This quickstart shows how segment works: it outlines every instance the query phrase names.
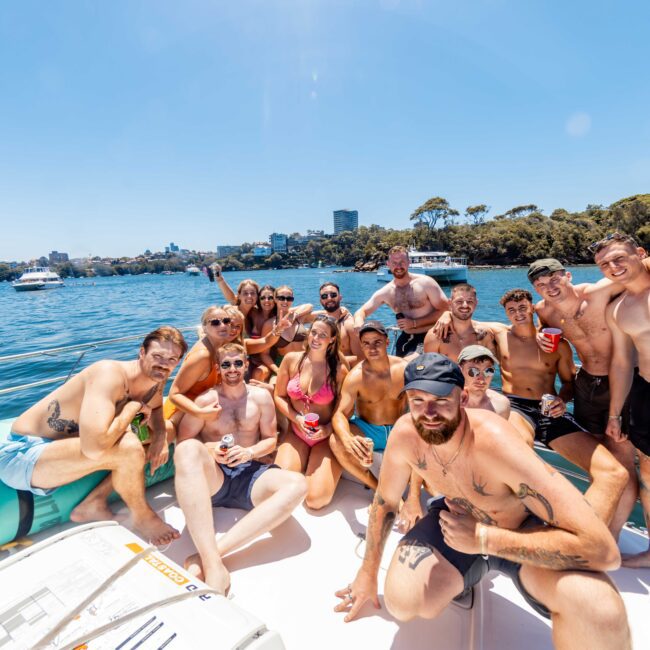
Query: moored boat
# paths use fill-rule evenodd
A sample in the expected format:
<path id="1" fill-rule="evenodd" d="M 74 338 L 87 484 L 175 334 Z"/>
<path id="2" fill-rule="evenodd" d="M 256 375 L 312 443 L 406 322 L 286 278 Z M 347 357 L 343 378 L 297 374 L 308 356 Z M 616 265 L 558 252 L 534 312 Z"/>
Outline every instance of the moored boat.
<path id="1" fill-rule="evenodd" d="M 409 256 L 409 272 L 427 275 L 439 281 L 453 283 L 467 282 L 467 259 L 463 257 L 451 257 L 448 252 L 440 251 L 434 252 L 411 249 L 407 252 Z M 382 266 L 377 272 L 377 281 L 390 282 L 393 276 L 387 266 Z"/>
<path id="2" fill-rule="evenodd" d="M 30 291 L 51 289 L 62 288 L 64 285 L 63 281 L 57 273 L 51 271 L 49 267 L 30 267 L 24 271 L 20 278 L 12 283 L 13 288 L 17 291 Z"/>
<path id="3" fill-rule="evenodd" d="M 188 265 L 185 270 L 186 274 L 193 276 L 199 276 L 201 272 L 199 268 L 195 265 Z"/>

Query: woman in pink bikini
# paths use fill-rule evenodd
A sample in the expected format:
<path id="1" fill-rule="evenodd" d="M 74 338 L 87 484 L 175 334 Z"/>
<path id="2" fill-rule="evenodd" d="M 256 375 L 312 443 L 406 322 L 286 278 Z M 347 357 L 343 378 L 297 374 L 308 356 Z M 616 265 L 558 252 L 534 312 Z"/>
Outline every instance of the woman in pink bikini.
<path id="1" fill-rule="evenodd" d="M 290 421 L 290 429 L 283 437 L 278 449 L 275 461 L 281 468 L 305 473 L 308 483 L 308 492 L 304 503 L 312 509 L 319 509 L 330 503 L 342 470 L 332 453 L 327 441 L 332 432 L 331 419 L 338 400 L 340 387 L 347 372 L 339 352 L 340 337 L 336 321 L 329 316 L 321 315 L 316 318 L 309 332 L 304 351 L 287 353 L 280 366 L 275 387 L 275 401 L 277 410 Z M 312 430 L 305 423 L 305 417 L 308 413 L 317 415 L 319 420 L 318 429 Z"/>

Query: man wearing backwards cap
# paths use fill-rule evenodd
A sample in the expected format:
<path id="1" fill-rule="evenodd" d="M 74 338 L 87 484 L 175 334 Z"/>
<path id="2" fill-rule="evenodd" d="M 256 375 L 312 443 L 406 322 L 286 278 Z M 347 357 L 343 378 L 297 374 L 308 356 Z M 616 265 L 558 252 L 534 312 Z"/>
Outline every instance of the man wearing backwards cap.
<path id="1" fill-rule="evenodd" d="M 630 648 L 630 637 L 624 605 L 615 587 L 602 572 L 618 568 L 621 558 L 611 533 L 578 492 L 562 475 L 549 469 L 506 420 L 486 411 L 464 409 L 461 404 L 464 379 L 459 366 L 440 354 L 427 353 L 411 361 L 405 369 L 405 386 L 410 412 L 398 420 L 389 439 L 369 520 L 365 557 L 354 581 L 336 594 L 342 601 L 334 609 L 348 612 L 345 621 L 353 620 L 369 598 L 378 609 L 377 578 L 383 548 L 411 472 L 417 472 L 434 491 L 447 497 L 434 503 L 429 513 L 401 541 L 393 557 L 386 576 L 384 593 L 387 610 L 400 621 L 437 617 L 452 600 L 479 582 L 488 570 L 497 569 L 513 577 L 515 584 L 532 608 L 552 619 L 558 647 L 569 647 L 575 638 L 591 649 Z"/>
<path id="2" fill-rule="evenodd" d="M 405 398 L 402 392 L 406 362 L 401 358 L 388 355 L 388 334 L 383 324 L 375 319 L 365 322 L 359 330 L 359 338 L 364 361 L 354 366 L 342 384 L 340 401 L 332 420 L 335 435 L 330 437 L 330 445 L 334 454 L 344 468 L 372 489 L 376 489 L 377 480 L 367 467 L 368 453 L 364 438 L 372 439 L 375 451 L 383 451 L 395 421 L 404 413 Z"/>
<path id="3" fill-rule="evenodd" d="M 637 484 L 633 445 L 627 440 L 618 442 L 604 435 L 608 422 L 610 394 L 608 374 L 612 352 L 612 335 L 605 318 L 605 312 L 609 303 L 623 291 L 623 286 L 605 278 L 595 283 L 572 284 L 571 273 L 556 259 L 549 258 L 533 261 L 528 270 L 528 278 L 535 290 L 542 298 L 534 307 L 542 327 L 553 327 L 561 329 L 563 337 L 573 345 L 582 365 L 576 374 L 574 384 L 574 416 L 580 425 L 596 437 L 628 471 L 629 480 L 621 497 L 619 507 L 611 524 L 612 531 L 616 536 L 627 520 L 636 500 Z M 537 343 L 543 351 L 551 351 L 551 342 L 540 332 L 537 336 Z"/>
<path id="4" fill-rule="evenodd" d="M 489 388 L 498 362 L 494 354 L 486 347 L 479 345 L 471 345 L 462 349 L 458 357 L 458 362 L 465 380 L 465 390 L 467 394 L 467 402 L 463 405 L 468 408 L 477 408 L 491 410 L 507 420 L 510 414 L 510 402 L 505 396 L 498 392 Z"/>

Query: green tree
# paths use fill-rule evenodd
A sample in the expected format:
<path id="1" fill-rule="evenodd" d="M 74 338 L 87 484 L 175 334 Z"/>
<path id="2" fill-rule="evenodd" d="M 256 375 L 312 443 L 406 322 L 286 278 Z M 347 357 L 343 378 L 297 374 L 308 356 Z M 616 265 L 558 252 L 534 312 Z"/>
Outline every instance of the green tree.
<path id="1" fill-rule="evenodd" d="M 485 222 L 485 218 L 490 209 L 487 205 L 483 204 L 472 206 L 468 206 L 465 211 L 465 215 L 469 223 L 470 222 L 476 226 L 483 224 Z"/>
<path id="2" fill-rule="evenodd" d="M 451 219 L 459 214 L 456 210 L 450 208 L 448 201 L 441 197 L 433 197 L 417 208 L 410 216 L 410 220 L 424 224 L 431 232 L 441 220 L 446 223 Z"/>

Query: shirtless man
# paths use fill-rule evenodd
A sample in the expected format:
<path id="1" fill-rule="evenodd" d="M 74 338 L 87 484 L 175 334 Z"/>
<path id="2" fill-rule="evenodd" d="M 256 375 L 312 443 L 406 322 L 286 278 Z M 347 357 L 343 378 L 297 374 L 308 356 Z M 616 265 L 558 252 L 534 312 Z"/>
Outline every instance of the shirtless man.
<path id="1" fill-rule="evenodd" d="M 230 576 L 222 561 L 222 557 L 284 522 L 305 497 L 307 489 L 305 477 L 298 473 L 280 469 L 275 465 L 264 465 L 257 460 L 272 452 L 276 448 L 277 428 L 273 399 L 266 389 L 245 384 L 244 378 L 248 364 L 244 347 L 230 342 L 217 351 L 223 382 L 195 399 L 197 406 L 215 405 L 220 412 L 216 420 L 208 421 L 186 414 L 180 423 L 178 444 L 175 455 L 176 475 L 175 484 L 178 500 L 185 516 L 187 526 L 198 552 L 186 559 L 185 566 L 214 589 L 225 594 L 229 590 Z M 250 511 L 224 535 L 216 541 L 212 507 L 242 508 Z M 236 444 L 226 451 L 220 451 L 219 442 L 226 434 L 234 434 Z"/>
<path id="2" fill-rule="evenodd" d="M 496 413 L 505 419 L 509 419 L 510 411 L 510 402 L 505 396 L 498 392 L 489 388 L 494 375 L 497 359 L 491 350 L 481 345 L 471 345 L 462 349 L 457 360 L 463 374 L 465 382 L 464 390 L 467 394 L 467 400 L 464 406 L 470 408 L 486 409 Z"/>
<path id="3" fill-rule="evenodd" d="M 452 288 L 450 300 L 450 327 L 445 328 L 445 334 L 438 328 L 432 328 L 426 335 L 424 341 L 424 352 L 438 352 L 455 361 L 463 348 L 470 345 L 479 345 L 487 347 L 494 353 L 496 348 L 492 332 L 481 323 L 471 319 L 478 304 L 475 287 L 464 283 L 456 285 Z"/>
<path id="4" fill-rule="evenodd" d="M 627 435 L 638 452 L 640 475 L 640 495 L 645 515 L 646 525 L 650 525 L 650 272 L 644 264 L 646 253 L 631 237 L 615 233 L 594 245 L 595 260 L 605 277 L 625 289 L 624 293 L 608 306 L 606 313 L 607 323 L 612 333 L 613 349 L 609 375 L 611 395 L 608 423 L 606 432 L 613 440 L 618 441 L 624 438 L 621 428 L 621 416 L 625 399 L 629 400 L 629 419 Z M 625 567 L 650 567 L 650 549 L 640 554 L 624 558 Z"/>
<path id="5" fill-rule="evenodd" d="M 387 264 L 393 275 L 393 280 L 378 290 L 355 314 L 354 318 L 356 330 L 362 326 L 365 320 L 383 304 L 388 305 L 398 315 L 402 315 L 397 320 L 397 326 L 403 331 L 396 342 L 396 356 L 404 357 L 417 350 L 418 346 L 423 344 L 425 335 L 430 326 L 434 324 L 442 312 L 449 308 L 449 302 L 439 285 L 434 279 L 422 274 L 412 274 L 408 273 L 409 261 L 407 248 L 396 246 L 390 249 Z"/>
<path id="6" fill-rule="evenodd" d="M 571 284 L 571 275 L 557 259 L 548 258 L 534 261 L 528 269 L 528 278 L 537 292 L 543 298 L 534 307 L 542 327 L 561 328 L 563 337 L 573 345 L 582 364 L 575 377 L 574 384 L 574 416 L 577 422 L 600 441 L 628 471 L 629 479 L 621 498 L 620 509 L 621 521 L 614 524 L 623 526 L 635 504 L 637 493 L 637 483 L 634 447 L 628 440 L 614 438 L 604 435 L 608 422 L 610 395 L 608 375 L 612 352 L 612 335 L 605 318 L 605 312 L 609 303 L 624 290 L 622 285 L 605 278 L 596 283 Z M 551 351 L 551 341 L 540 332 L 537 336 L 537 342 L 544 351 Z"/>
<path id="7" fill-rule="evenodd" d="M 405 373 L 405 388 L 411 413 L 400 417 L 389 440 L 368 525 L 365 557 L 353 583 L 335 594 L 342 599 L 335 611 L 348 611 L 345 621 L 353 620 L 368 599 L 379 609 L 377 576 L 385 541 L 395 518 L 399 499 L 412 471 L 418 473 L 437 492 L 446 496 L 435 501 L 429 512 L 400 542 L 385 577 L 384 594 L 386 607 L 398 621 L 437 617 L 455 597 L 479 582 L 491 568 L 512 576 L 517 587 L 532 608 L 553 621 L 553 638 L 556 648 L 576 648 L 576 637 L 589 650 L 629 649 L 631 642 L 623 600 L 603 571 L 617 569 L 621 559 L 611 534 L 575 488 L 561 474 L 552 470 L 528 447 L 510 424 L 495 414 L 461 407 L 463 377 L 458 365 L 441 355 L 429 352 L 408 363 Z"/>
<path id="8" fill-rule="evenodd" d="M 145 336 L 137 360 L 127 361 L 104 360 L 92 364 L 30 408 L 15 421 L 7 438 L 0 442 L 0 480 L 11 487 L 41 495 L 49 494 L 55 488 L 72 482 L 98 470 L 111 470 L 113 487 L 129 508 L 133 526 L 140 535 L 156 545 L 170 543 L 179 533 L 159 518 L 147 504 L 144 491 L 144 465 L 148 459 L 152 465 L 152 472 L 167 459 L 166 431 L 162 413 L 162 392 L 167 379 L 186 351 L 187 345 L 181 333 L 173 327 L 161 327 Z M 104 493 L 94 492 L 72 512 L 74 521 L 115 518 L 106 503 Z M 146 455 L 140 440 L 130 429 L 131 422 L 138 413 L 143 413 L 151 431 L 151 442 Z"/>
<path id="9" fill-rule="evenodd" d="M 319 310 L 313 313 L 313 318 L 323 313 L 335 319 L 337 323 L 341 336 L 340 350 L 346 357 L 348 361 L 353 365 L 363 358 L 359 340 L 359 336 L 354 326 L 354 319 L 351 313 L 341 304 L 342 300 L 342 296 L 338 285 L 332 282 L 327 282 L 322 284 L 319 290 L 320 303 L 324 311 Z"/>
<path id="10" fill-rule="evenodd" d="M 373 490 L 377 488 L 377 479 L 371 472 L 372 457 L 363 438 L 372 439 L 375 451 L 384 451 L 393 424 L 404 413 L 403 375 L 406 362 L 401 358 L 388 355 L 388 334 L 383 324 L 375 320 L 369 320 L 359 329 L 359 337 L 364 360 L 353 368 L 343 382 L 338 407 L 332 418 L 334 434 L 329 440 L 331 449 L 342 467 Z"/>
<path id="11" fill-rule="evenodd" d="M 497 323 L 489 324 L 495 336 L 501 367 L 503 392 L 511 402 L 510 422 L 521 432 L 530 444 L 536 439 L 588 472 L 593 480 L 586 494 L 594 509 L 611 528 L 614 534 L 618 535 L 628 513 L 623 513 L 618 502 L 628 480 L 628 473 L 606 448 L 580 426 L 566 410 L 566 402 L 572 398 L 572 384 L 575 371 L 571 348 L 565 340 L 561 340 L 557 351 L 550 353 L 542 351 L 536 343 L 537 331 L 533 322 L 534 311 L 530 291 L 515 289 L 504 294 L 500 301 L 511 323 L 510 327 Z M 541 415 L 540 402 L 543 394 L 557 395 L 550 405 L 549 416 Z M 555 389 L 556 374 L 562 383 L 558 396 Z"/>

